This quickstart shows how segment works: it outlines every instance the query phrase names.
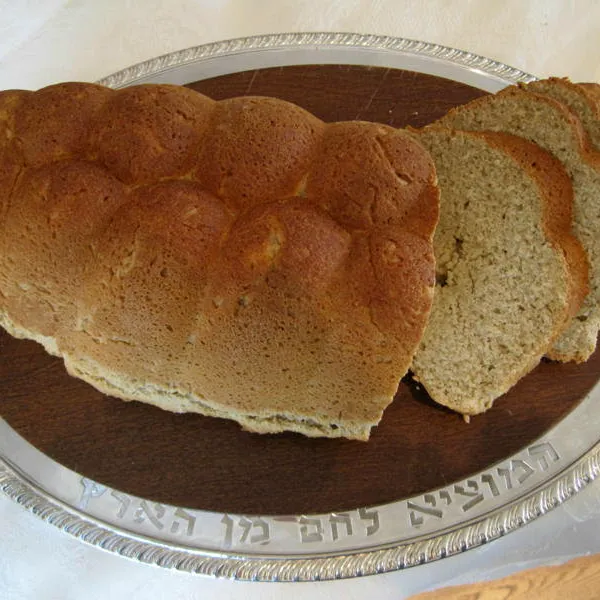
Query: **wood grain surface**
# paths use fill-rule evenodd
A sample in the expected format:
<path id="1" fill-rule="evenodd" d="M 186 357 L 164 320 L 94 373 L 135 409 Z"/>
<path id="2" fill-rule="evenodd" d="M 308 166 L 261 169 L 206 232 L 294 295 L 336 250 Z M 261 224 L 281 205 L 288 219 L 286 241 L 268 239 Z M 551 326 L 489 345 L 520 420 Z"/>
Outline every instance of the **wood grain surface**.
<path id="1" fill-rule="evenodd" d="M 600 555 L 597 554 L 575 559 L 561 565 L 526 570 L 499 580 L 468 585 L 449 587 L 413 596 L 408 600 L 598 600 L 600 596 Z"/>
<path id="2" fill-rule="evenodd" d="M 310 513 L 336 511 L 398 500 L 448 483 L 478 471 L 524 447 L 568 413 L 595 384 L 600 375 L 600 351 L 586 365 L 563 365 L 544 362 L 496 404 L 492 410 L 466 424 L 460 417 L 433 404 L 426 394 L 406 378 L 368 443 L 343 440 L 309 439 L 296 434 L 262 436 L 241 431 L 234 422 L 194 415 L 175 415 L 137 402 L 127 403 L 105 396 L 66 374 L 61 360 L 48 356 L 36 343 L 14 339 L 2 332 L 0 336 L 0 414 L 13 428 L 43 452 L 68 467 L 102 483 L 155 501 L 201 509 L 250 514 Z M 272 95 L 298 103 L 325 120 L 364 119 L 400 126 L 420 126 L 444 114 L 450 108 L 484 93 L 448 80 L 410 72 L 378 68 L 329 65 L 276 68 L 230 75 L 196 83 L 191 86 L 218 99 L 243 94 Z"/>

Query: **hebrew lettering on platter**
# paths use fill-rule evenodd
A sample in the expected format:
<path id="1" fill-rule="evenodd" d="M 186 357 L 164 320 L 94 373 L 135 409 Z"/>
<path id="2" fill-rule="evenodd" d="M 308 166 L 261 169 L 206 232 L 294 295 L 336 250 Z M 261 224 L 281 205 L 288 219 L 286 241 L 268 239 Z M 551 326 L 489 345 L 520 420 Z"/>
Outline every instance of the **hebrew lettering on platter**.
<path id="1" fill-rule="evenodd" d="M 500 491 L 492 474 L 486 473 L 481 476 L 481 482 L 487 484 L 493 497 L 500 495 Z"/>
<path id="2" fill-rule="evenodd" d="M 129 496 L 113 490 L 111 494 L 114 498 L 118 500 L 120 504 L 119 509 L 117 513 L 117 517 L 122 518 L 124 517 L 132 500 Z"/>
<path id="3" fill-rule="evenodd" d="M 536 471 L 526 462 L 520 459 L 514 459 L 516 460 L 511 460 L 508 468 L 497 468 L 498 474 L 504 479 L 506 488 L 511 490 L 513 487 L 513 474 L 516 478 L 516 481 L 521 484 L 531 475 Z"/>
<path id="4" fill-rule="evenodd" d="M 548 470 L 551 462 L 557 462 L 560 458 L 559 454 L 550 442 L 544 442 L 531 446 L 528 450 L 529 456 L 536 458 L 543 472 L 544 471 Z"/>
<path id="5" fill-rule="evenodd" d="M 414 527 L 420 527 L 429 518 L 443 519 L 445 508 L 454 501 L 459 502 L 462 511 L 467 512 L 479 504 L 487 497 L 497 498 L 505 492 L 523 484 L 527 479 L 536 473 L 536 466 L 542 471 L 546 471 L 550 468 L 551 464 L 560 460 L 560 455 L 554 446 L 549 442 L 541 442 L 526 449 L 530 459 L 526 460 L 520 458 L 512 459 L 504 465 L 465 481 L 439 491 L 426 494 L 416 501 L 407 501 L 408 516 L 410 524 Z"/>
<path id="6" fill-rule="evenodd" d="M 170 525 L 170 533 L 175 534 L 193 536 L 196 523 L 196 517 L 180 507 L 175 509 L 158 503 L 150 503 L 145 500 L 139 500 L 112 489 L 111 494 L 119 503 L 119 507 L 116 515 L 119 519 L 123 519 L 128 515 L 133 518 L 133 523 L 140 523 L 149 522 L 152 526 L 161 531 Z"/>
<path id="7" fill-rule="evenodd" d="M 267 522 L 260 518 L 254 518 L 250 519 L 243 517 L 239 520 L 239 525 L 244 531 L 240 539 L 241 544 L 249 540 L 250 544 L 261 543 L 266 543 L 269 539 L 269 528 Z M 250 532 L 257 527 L 259 531 L 251 536 L 249 536 Z"/>
<path id="8" fill-rule="evenodd" d="M 314 518 L 301 517 L 299 521 L 300 525 L 301 525 L 300 530 L 301 539 L 302 543 L 319 542 L 323 541 L 323 527 L 320 519 Z"/>
<path id="9" fill-rule="evenodd" d="M 156 503 L 154 505 L 154 509 L 150 508 L 149 504 L 144 500 L 142 500 L 139 507 L 135 512 L 135 516 L 134 520 L 136 523 L 140 523 L 144 521 L 146 517 L 158 530 L 162 530 L 165 527 L 161 520 L 164 517 L 166 510 L 163 505 Z"/>
<path id="10" fill-rule="evenodd" d="M 87 508 L 90 499 L 95 498 L 102 496 L 105 492 L 107 488 L 103 485 L 99 484 L 92 480 L 82 477 L 80 481 L 84 488 L 81 495 L 78 505 L 78 509 L 83 509 Z"/>
<path id="11" fill-rule="evenodd" d="M 234 538 L 234 532 L 241 529 L 238 541 L 242 544 L 258 544 L 265 545 L 269 543 L 270 539 L 270 533 L 269 524 L 263 519 L 259 517 L 241 517 L 236 520 L 225 513 L 220 521 L 225 525 L 224 544 L 225 547 L 232 547 Z"/>
<path id="12" fill-rule="evenodd" d="M 335 542 L 339 537 L 338 524 L 343 531 L 342 525 L 346 526 L 345 527 L 345 531 L 348 536 L 351 536 L 353 533 L 351 517 L 347 514 L 342 513 L 338 514 L 331 514 L 329 520 L 331 527 L 332 537 Z"/>
<path id="13" fill-rule="evenodd" d="M 374 535 L 380 529 L 380 521 L 379 512 L 375 509 L 360 508 L 358 512 L 359 520 L 352 513 L 332 513 L 328 516 L 316 517 L 309 517 L 303 516 L 298 520 L 301 543 L 314 543 L 328 541 L 331 533 L 331 541 L 335 542 L 346 537 L 360 535 L 364 532 L 368 536 Z"/>
<path id="14" fill-rule="evenodd" d="M 176 534 L 179 532 L 181 524 L 185 527 L 185 534 L 188 536 L 192 536 L 194 532 L 194 528 L 196 523 L 196 518 L 188 513 L 182 508 L 177 508 L 174 514 L 174 517 L 171 526 L 171 533 Z"/>
<path id="15" fill-rule="evenodd" d="M 365 508 L 362 508 L 358 510 L 359 516 L 362 521 L 369 521 L 372 523 L 366 526 L 366 532 L 367 536 L 372 535 L 378 531 L 380 526 L 379 517 L 379 512 L 376 510 L 369 510 Z"/>
<path id="16" fill-rule="evenodd" d="M 439 519 L 443 517 L 443 509 L 437 506 L 437 501 L 434 494 L 425 494 L 423 497 L 423 504 L 419 504 L 411 501 L 407 502 L 407 506 L 410 511 L 409 514 L 410 522 L 413 527 L 422 525 L 424 521 L 424 516 L 422 515 L 432 516 Z M 448 505 L 451 501 L 449 493 L 444 490 L 444 499 Z"/>
<path id="17" fill-rule="evenodd" d="M 484 495 L 479 491 L 479 487 L 476 481 L 472 480 L 468 480 L 466 483 L 466 487 L 461 485 L 455 485 L 454 490 L 457 495 L 470 498 L 470 500 L 461 506 L 462 512 L 466 512 L 482 501 L 484 500 Z"/>

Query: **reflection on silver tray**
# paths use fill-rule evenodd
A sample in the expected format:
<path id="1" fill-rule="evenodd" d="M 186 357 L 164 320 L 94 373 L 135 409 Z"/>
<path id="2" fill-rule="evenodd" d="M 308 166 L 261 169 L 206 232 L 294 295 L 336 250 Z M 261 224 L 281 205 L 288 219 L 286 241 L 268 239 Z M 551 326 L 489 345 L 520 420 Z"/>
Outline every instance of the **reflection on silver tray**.
<path id="1" fill-rule="evenodd" d="M 482 472 L 419 496 L 339 513 L 278 516 L 225 514 L 160 504 L 113 489 L 68 470 L 34 448 L 0 419 L 0 489 L 43 519 L 89 543 L 142 562 L 192 572 L 261 581 L 321 580 L 378 573 L 422 564 L 473 548 L 512 531 L 566 500 L 600 473 L 600 384 L 566 418 L 534 443 Z M 407 69 L 448 78 L 493 92 L 508 84 L 535 79 L 530 75 L 483 57 L 432 44 L 396 38 L 350 34 L 309 33 L 266 36 L 227 41 L 188 49 L 142 63 L 105 78 L 101 83 L 114 87 L 146 82 L 184 83 L 250 69 L 301 64 L 361 64 Z"/>

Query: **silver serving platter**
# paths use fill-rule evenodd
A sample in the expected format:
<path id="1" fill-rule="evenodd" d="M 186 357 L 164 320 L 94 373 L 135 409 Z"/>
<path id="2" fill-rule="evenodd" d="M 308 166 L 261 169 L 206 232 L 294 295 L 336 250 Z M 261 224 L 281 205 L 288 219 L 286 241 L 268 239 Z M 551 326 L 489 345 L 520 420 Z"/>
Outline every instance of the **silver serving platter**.
<path id="1" fill-rule="evenodd" d="M 67 469 L 36 449 L 0 419 L 0 490 L 48 522 L 90 544 L 144 563 L 202 574 L 257 581 L 291 581 L 324 580 L 380 573 L 419 565 L 471 549 L 511 532 L 560 504 L 597 477 L 600 472 L 600 383 L 568 416 L 528 447 L 475 475 L 415 497 L 338 513 L 277 516 L 216 513 L 157 503 L 116 490 Z M 521 71 L 477 55 L 419 41 L 380 36 L 336 33 L 308 33 L 261 36 L 233 40 L 190 48 L 139 64 L 104 78 L 100 83 L 116 88 L 144 82 L 186 83 L 225 74 L 259 68 L 320 63 L 367 65 L 406 69 L 444 77 L 493 92 L 511 83 L 536 79 Z"/>

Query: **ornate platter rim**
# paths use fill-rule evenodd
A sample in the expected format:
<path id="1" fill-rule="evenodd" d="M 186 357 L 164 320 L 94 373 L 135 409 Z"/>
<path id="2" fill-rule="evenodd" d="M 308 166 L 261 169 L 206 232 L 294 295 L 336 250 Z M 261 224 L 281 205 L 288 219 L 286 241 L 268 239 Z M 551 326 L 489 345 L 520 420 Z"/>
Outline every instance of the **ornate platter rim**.
<path id="1" fill-rule="evenodd" d="M 386 572 L 424 564 L 480 546 L 518 528 L 559 505 L 597 477 L 600 471 L 600 388 L 598 384 L 572 412 L 532 444 L 475 475 L 421 495 L 386 504 L 337 513 L 306 515 L 232 515 L 160 504 L 110 488 L 67 469 L 33 447 L 0 418 L 0 490 L 39 517 L 83 541 L 137 561 L 188 572 L 253 581 L 307 581 L 337 579 Z M 320 32 L 279 34 L 235 39 L 189 48 L 134 65 L 100 80 L 101 84 L 117 87 L 146 82 L 182 83 L 250 69 L 296 64 L 339 63 L 405 68 L 449 78 L 493 92 L 508 84 L 536 79 L 532 75 L 480 55 L 411 39 L 361 34 Z M 576 426 L 578 436 L 570 435 Z"/>

